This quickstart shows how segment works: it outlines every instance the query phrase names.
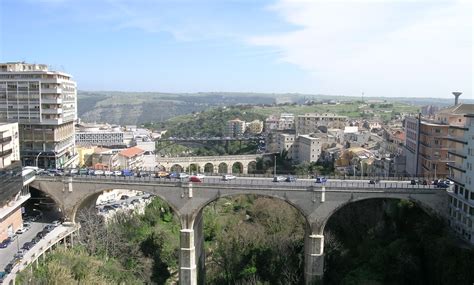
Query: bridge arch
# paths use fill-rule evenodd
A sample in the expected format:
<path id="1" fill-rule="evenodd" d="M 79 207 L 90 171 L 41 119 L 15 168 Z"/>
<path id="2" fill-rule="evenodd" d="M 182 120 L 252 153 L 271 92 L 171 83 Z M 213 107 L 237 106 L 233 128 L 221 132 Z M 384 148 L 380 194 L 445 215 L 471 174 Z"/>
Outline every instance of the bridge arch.
<path id="1" fill-rule="evenodd" d="M 250 174 L 256 173 L 257 167 L 257 162 L 255 161 L 250 161 L 247 166 L 248 172 Z"/>
<path id="2" fill-rule="evenodd" d="M 201 168 L 199 164 L 197 163 L 191 163 L 188 168 L 186 172 L 194 172 L 192 173 L 197 172 L 197 173 L 201 172 Z"/>
<path id="3" fill-rule="evenodd" d="M 206 173 L 214 173 L 214 164 L 209 162 L 207 163 L 205 163 L 203 168 L 203 172 Z"/>
<path id="4" fill-rule="evenodd" d="M 170 167 L 170 172 L 184 172 L 184 167 L 181 165 L 179 164 L 175 164 Z"/>
<path id="5" fill-rule="evenodd" d="M 227 163 L 223 162 L 221 162 L 218 166 L 218 173 L 228 173 L 228 167 L 229 167 Z"/>
<path id="6" fill-rule="evenodd" d="M 242 162 L 237 161 L 232 164 L 232 173 L 240 174 L 244 173 L 244 167 Z"/>
<path id="7" fill-rule="evenodd" d="M 349 205 L 364 201 L 373 200 L 398 200 L 400 201 L 405 200 L 414 203 L 415 206 L 419 208 L 429 216 L 436 217 L 440 218 L 439 211 L 439 207 L 443 205 L 434 204 L 417 199 L 408 196 L 392 197 L 381 196 L 379 197 L 362 197 L 352 200 L 341 203 L 329 211 L 329 213 L 325 216 L 320 224 L 319 229 L 315 229 L 321 234 L 323 234 L 326 226 L 328 222 L 334 214 Z"/>

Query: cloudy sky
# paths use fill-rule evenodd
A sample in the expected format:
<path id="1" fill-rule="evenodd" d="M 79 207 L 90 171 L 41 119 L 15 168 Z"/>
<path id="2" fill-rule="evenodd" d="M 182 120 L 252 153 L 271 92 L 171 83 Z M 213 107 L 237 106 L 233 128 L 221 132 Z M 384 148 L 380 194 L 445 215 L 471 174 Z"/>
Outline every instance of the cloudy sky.
<path id="1" fill-rule="evenodd" d="M 219 91 L 326 94 L 358 96 L 364 91 L 365 96 L 442 97 L 451 97 L 451 91 L 461 90 L 466 98 L 473 98 L 473 5 L 471 0 L 316 0 L 309 1 L 295 0 L 155 0 L 0 0 L 0 61 L 23 61 L 50 64 L 52 69 L 62 70 L 72 74 L 81 90 L 106 90 L 184 92 Z"/>

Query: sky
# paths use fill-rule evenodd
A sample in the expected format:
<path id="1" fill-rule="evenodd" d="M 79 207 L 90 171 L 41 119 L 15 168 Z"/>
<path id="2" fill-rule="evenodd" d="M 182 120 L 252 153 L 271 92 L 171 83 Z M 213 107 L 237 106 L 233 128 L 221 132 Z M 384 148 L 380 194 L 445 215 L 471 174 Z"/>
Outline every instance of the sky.
<path id="1" fill-rule="evenodd" d="M 20 61 L 49 64 L 50 68 L 71 74 L 81 90 L 177 92 L 247 92 L 319 94 L 374 97 L 427 97 L 450 98 L 452 91 L 463 91 L 463 97 L 473 99 L 473 1 L 467 0 L 193 0 L 0 0 L 0 62 Z"/>

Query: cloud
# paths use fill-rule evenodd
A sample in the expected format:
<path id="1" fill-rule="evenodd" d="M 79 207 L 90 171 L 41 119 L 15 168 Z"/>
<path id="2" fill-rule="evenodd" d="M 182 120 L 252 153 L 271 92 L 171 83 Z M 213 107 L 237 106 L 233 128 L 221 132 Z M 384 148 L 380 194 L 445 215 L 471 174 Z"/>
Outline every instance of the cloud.
<path id="1" fill-rule="evenodd" d="M 293 64 L 312 74 L 314 79 L 314 86 L 306 86 L 304 91 L 357 95 L 363 92 L 369 96 L 400 96 L 447 97 L 453 89 L 463 91 L 472 98 L 472 3 L 468 1 L 419 2 L 411 1 L 331 1 L 327 0 L 301 1 L 282 0 L 267 8 L 294 27 L 293 31 L 283 33 L 248 37 L 247 41 L 250 45 L 273 47 L 281 50 L 280 61 Z"/>

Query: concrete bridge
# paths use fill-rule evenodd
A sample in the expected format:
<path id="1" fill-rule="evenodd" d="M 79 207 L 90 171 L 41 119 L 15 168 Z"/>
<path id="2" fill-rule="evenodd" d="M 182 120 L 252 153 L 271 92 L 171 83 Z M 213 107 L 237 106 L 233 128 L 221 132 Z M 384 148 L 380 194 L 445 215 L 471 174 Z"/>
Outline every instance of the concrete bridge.
<path id="1" fill-rule="evenodd" d="M 185 171 L 192 166 L 199 172 L 214 173 L 232 173 L 235 164 L 239 170 L 237 173 L 248 174 L 248 169 L 256 166 L 256 159 L 263 156 L 261 155 L 228 155 L 226 156 L 209 156 L 187 157 L 181 157 L 169 158 L 157 157 L 156 162 L 164 171 Z"/>
<path id="2" fill-rule="evenodd" d="M 250 194 L 271 197 L 282 200 L 296 208 L 305 217 L 305 260 L 304 277 L 307 285 L 321 279 L 324 271 L 324 228 L 331 216 L 346 205 L 361 200 L 386 198 L 411 200 L 430 214 L 444 216 L 448 208 L 448 199 L 445 189 L 436 189 L 432 186 L 412 185 L 405 181 L 383 181 L 375 185 L 370 184 L 366 181 L 356 181 L 334 180 L 321 185 L 309 180 L 294 183 L 274 183 L 269 179 L 241 178 L 231 181 L 222 181 L 217 178 L 206 178 L 204 183 L 192 183 L 185 181 L 149 178 L 119 178 L 77 176 L 75 177 L 39 177 L 31 185 L 54 199 L 64 214 L 67 220 L 74 221 L 76 212 L 83 207 L 93 207 L 98 196 L 105 191 L 113 189 L 126 189 L 142 191 L 156 195 L 169 204 L 179 218 L 181 224 L 180 239 L 179 275 L 181 284 L 191 285 L 204 284 L 205 260 L 203 244 L 203 209 L 210 203 L 222 197 Z"/>

